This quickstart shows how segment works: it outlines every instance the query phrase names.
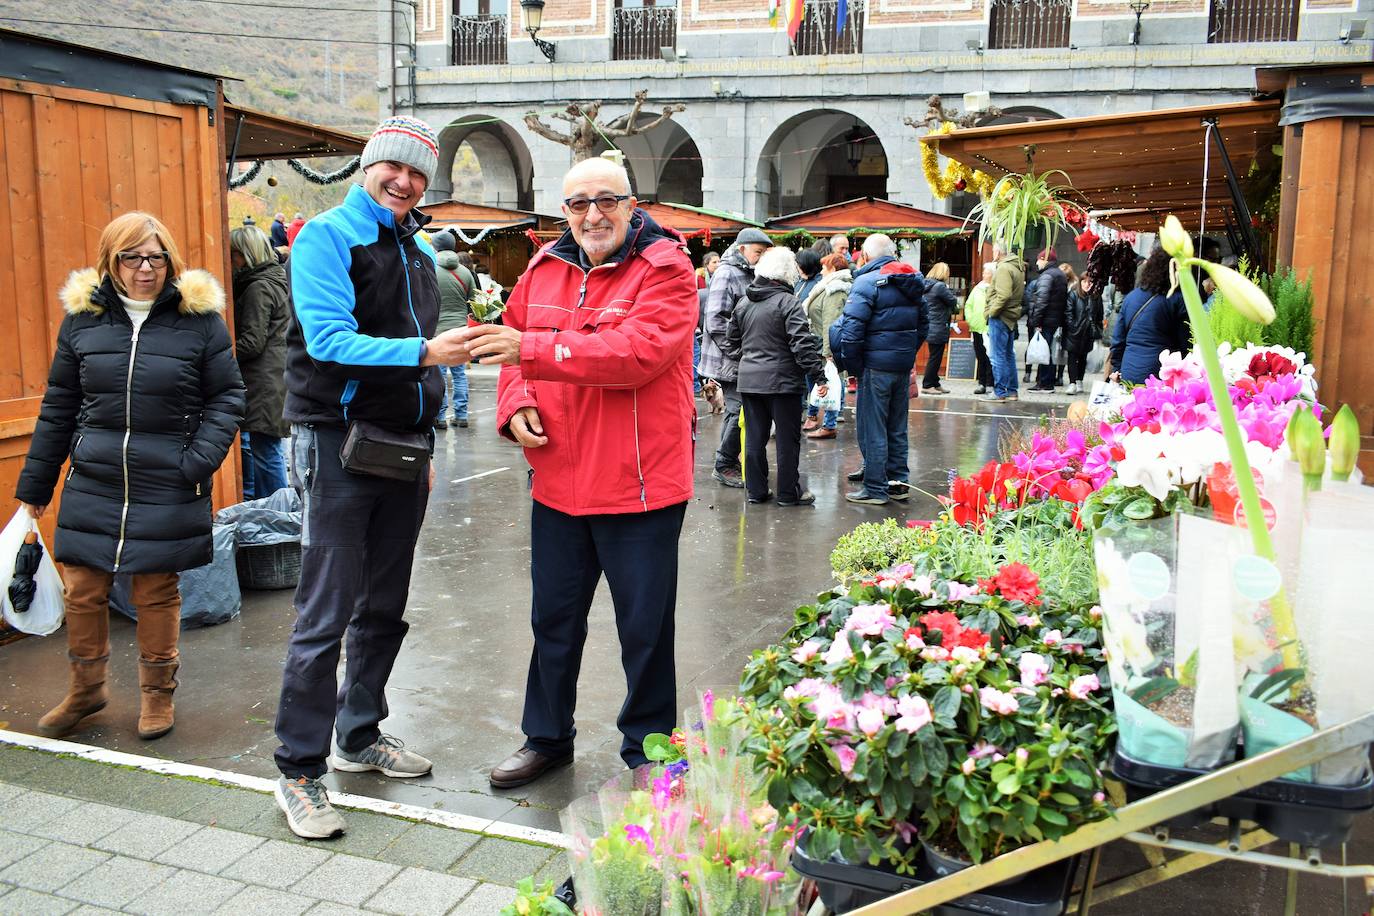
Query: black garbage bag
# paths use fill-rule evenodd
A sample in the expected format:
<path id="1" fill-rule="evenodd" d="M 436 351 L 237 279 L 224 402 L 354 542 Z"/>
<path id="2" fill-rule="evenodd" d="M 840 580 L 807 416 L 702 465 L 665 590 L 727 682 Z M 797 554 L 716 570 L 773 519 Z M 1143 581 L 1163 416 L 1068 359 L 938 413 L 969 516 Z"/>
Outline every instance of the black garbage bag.
<path id="1" fill-rule="evenodd" d="M 37 592 L 37 585 L 34 578 L 40 567 L 44 554 L 42 546 L 31 533 L 26 540 L 20 547 L 16 555 L 13 577 L 8 588 L 9 599 L 15 612 L 24 613 L 28 611 Z"/>

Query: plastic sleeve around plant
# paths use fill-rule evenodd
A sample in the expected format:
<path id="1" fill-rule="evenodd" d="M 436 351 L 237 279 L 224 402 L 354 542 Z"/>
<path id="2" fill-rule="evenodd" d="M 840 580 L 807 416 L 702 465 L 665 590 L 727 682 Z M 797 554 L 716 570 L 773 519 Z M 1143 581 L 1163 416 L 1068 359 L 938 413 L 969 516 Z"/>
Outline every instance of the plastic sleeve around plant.
<path id="1" fill-rule="evenodd" d="M 1177 259 L 1178 278 L 1193 331 L 1196 348 L 1201 355 L 1210 389 L 1232 463 L 1233 471 L 1255 552 L 1272 563 L 1277 559 L 1254 481 L 1243 438 L 1220 364 L 1216 345 L 1201 298 L 1190 268 L 1201 261 L 1193 258 Z M 1297 669 L 1302 667 L 1294 617 L 1287 601 L 1285 590 L 1281 587 L 1270 601 L 1270 612 L 1274 622 L 1285 668 Z"/>

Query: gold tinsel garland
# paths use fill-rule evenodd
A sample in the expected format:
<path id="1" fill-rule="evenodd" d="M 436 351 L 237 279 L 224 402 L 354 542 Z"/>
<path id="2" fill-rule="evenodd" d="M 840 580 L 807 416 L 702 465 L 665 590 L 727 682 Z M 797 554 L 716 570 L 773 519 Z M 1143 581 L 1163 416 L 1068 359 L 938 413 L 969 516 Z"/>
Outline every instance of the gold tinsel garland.
<path id="1" fill-rule="evenodd" d="M 937 147 L 921 139 L 920 144 L 923 170 L 929 186 L 936 199 L 944 199 L 959 189 L 976 192 L 982 197 L 988 197 L 997 181 L 981 171 L 971 169 L 962 163 L 952 159 L 948 161 L 942 173 L 939 167 L 939 152 Z M 949 133 L 957 126 L 952 122 L 944 121 L 931 135 L 941 135 Z M 964 184 L 963 188 L 957 187 L 960 182 Z"/>

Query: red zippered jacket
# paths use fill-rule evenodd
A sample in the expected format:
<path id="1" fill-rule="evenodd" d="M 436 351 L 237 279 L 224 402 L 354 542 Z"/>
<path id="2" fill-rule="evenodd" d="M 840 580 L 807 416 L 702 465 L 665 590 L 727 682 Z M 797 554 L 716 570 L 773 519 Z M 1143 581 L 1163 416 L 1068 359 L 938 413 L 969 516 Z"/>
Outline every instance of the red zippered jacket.
<path id="1" fill-rule="evenodd" d="M 497 426 L 501 434 L 512 439 L 508 423 L 517 409 L 537 407 L 548 444 L 524 452 L 533 470 L 532 498 L 549 507 L 574 516 L 652 511 L 691 499 L 696 415 L 692 382 L 692 342 L 699 311 L 695 277 L 680 234 L 658 226 L 643 210 L 635 210 L 623 249 L 600 266 L 584 268 L 580 250 L 568 232 L 536 253 L 512 292 L 503 322 L 523 332 L 519 366 L 503 365 L 498 382 Z"/>

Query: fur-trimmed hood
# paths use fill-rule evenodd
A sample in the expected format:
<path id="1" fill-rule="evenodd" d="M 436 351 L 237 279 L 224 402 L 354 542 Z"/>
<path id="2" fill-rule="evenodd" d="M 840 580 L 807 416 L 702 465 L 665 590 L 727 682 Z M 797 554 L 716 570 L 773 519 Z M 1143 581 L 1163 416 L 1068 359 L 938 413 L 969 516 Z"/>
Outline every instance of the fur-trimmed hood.
<path id="1" fill-rule="evenodd" d="M 175 293 L 179 298 L 177 309 L 185 315 L 224 313 L 226 300 L 223 288 L 213 275 L 203 269 L 191 269 L 181 274 L 170 284 L 171 290 L 165 288 L 157 299 L 162 300 Z M 58 294 L 67 313 L 101 315 L 106 308 L 99 300 L 97 294 L 105 285 L 94 268 L 84 268 L 71 273 Z M 114 289 L 112 282 L 107 286 L 112 293 Z"/>

